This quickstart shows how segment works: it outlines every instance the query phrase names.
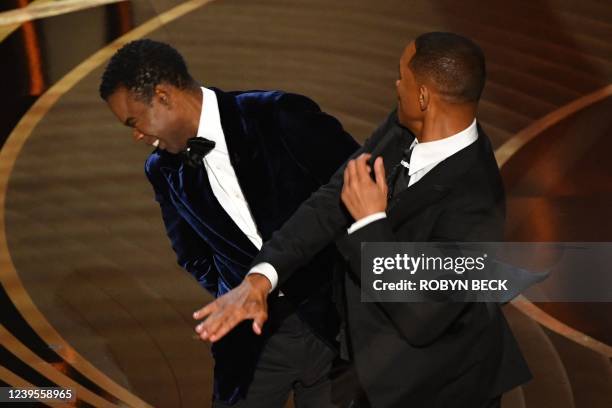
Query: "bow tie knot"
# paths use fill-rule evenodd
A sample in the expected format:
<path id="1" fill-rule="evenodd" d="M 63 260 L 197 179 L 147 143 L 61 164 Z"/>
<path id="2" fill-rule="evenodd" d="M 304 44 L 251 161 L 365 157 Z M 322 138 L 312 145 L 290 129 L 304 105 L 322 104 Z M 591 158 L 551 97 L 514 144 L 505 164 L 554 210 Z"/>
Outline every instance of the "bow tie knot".
<path id="1" fill-rule="evenodd" d="M 182 152 L 183 160 L 186 164 L 194 168 L 197 168 L 202 165 L 202 162 L 205 156 L 215 147 L 216 143 L 208 139 L 201 137 L 195 137 L 188 140 L 186 149 Z"/>

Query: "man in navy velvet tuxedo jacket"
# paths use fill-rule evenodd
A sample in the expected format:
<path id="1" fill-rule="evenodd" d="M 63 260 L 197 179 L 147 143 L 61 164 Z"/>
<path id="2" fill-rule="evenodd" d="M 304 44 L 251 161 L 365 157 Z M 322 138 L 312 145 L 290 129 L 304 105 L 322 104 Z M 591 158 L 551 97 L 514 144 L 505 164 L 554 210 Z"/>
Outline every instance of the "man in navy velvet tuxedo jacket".
<path id="1" fill-rule="evenodd" d="M 148 40 L 131 42 L 115 54 L 105 71 L 99 93 L 120 121 L 133 129 L 134 138 L 156 147 L 146 162 L 145 169 L 161 208 L 164 222 L 179 264 L 194 276 L 200 284 L 216 297 L 222 295 L 240 284 L 259 249 L 308 197 L 329 179 L 332 173 L 359 147 L 336 119 L 322 112 L 316 103 L 304 96 L 276 91 L 227 92 L 199 87 L 188 73 L 182 57 L 171 46 Z M 283 407 L 292 389 L 298 405 L 313 408 L 338 406 L 331 402 L 329 372 L 334 358 L 337 323 L 331 297 L 332 271 L 336 257 L 336 249 L 328 245 L 303 268 L 304 272 L 269 295 L 269 320 L 260 336 L 253 333 L 250 325 L 241 325 L 229 336 L 213 345 L 215 363 L 214 406 L 265 407 Z M 215 143 L 214 148 L 190 166 L 184 162 L 184 153 L 194 137 L 205 138 Z"/>

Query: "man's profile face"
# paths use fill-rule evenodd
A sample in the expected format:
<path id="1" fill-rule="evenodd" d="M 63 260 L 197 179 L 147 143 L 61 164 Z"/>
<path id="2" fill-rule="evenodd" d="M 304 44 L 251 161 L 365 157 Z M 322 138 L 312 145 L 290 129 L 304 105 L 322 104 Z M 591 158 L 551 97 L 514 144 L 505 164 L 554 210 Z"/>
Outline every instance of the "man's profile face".
<path id="1" fill-rule="evenodd" d="M 120 87 L 106 99 L 109 107 L 122 124 L 132 128 L 133 140 L 142 141 L 147 144 L 153 146 L 157 145 L 159 148 L 175 154 L 185 149 L 185 141 L 180 137 L 180 121 L 175 112 L 168 108 L 158 94 L 153 96 L 149 105 L 124 87 Z"/>
<path id="2" fill-rule="evenodd" d="M 409 66 L 409 63 L 416 52 L 415 44 L 413 40 L 405 49 L 399 61 L 399 77 L 396 82 L 396 86 L 398 98 L 398 119 L 401 124 L 414 132 L 415 130 L 415 123 L 422 119 L 423 114 L 420 108 L 419 101 L 419 86 Z"/>

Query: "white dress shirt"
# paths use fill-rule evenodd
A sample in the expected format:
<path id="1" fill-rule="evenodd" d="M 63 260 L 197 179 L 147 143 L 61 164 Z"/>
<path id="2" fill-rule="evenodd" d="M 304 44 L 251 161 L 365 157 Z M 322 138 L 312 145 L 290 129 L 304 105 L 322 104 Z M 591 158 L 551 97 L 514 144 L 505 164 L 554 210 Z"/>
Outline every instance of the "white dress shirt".
<path id="1" fill-rule="evenodd" d="M 242 192 L 235 172 L 231 164 L 225 138 L 221 124 L 219 110 L 216 95 L 213 91 L 203 87 L 203 102 L 197 136 L 206 138 L 215 142 L 215 147 L 204 157 L 203 161 L 213 193 L 218 201 L 234 222 L 256 247 L 260 249 L 262 245 L 262 241 L 247 203 Z"/>
<path id="2" fill-rule="evenodd" d="M 476 119 L 474 119 L 472 123 L 465 129 L 456 134 L 442 139 L 424 143 L 420 143 L 415 139 L 411 146 L 413 150 L 410 161 L 409 168 L 409 178 L 408 188 L 417 182 L 437 165 L 451 156 L 475 142 L 478 137 Z M 278 280 L 278 276 L 276 271 L 272 265 L 267 263 L 254 266 L 249 273 L 257 272 L 266 276 L 270 281 L 272 285 L 272 290 L 276 287 Z M 349 227 L 347 231 L 349 234 L 373 222 L 386 217 L 386 212 L 378 212 L 370 215 L 358 220 Z M 258 268 L 262 268 L 261 272 Z"/>

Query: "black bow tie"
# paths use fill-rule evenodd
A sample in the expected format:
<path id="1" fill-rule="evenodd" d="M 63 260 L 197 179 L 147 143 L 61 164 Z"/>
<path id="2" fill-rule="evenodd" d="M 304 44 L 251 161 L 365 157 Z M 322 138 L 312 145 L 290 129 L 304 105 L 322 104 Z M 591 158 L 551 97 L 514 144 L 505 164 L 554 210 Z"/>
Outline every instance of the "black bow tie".
<path id="1" fill-rule="evenodd" d="M 188 140 L 186 149 L 182 153 L 184 163 L 194 168 L 201 167 L 203 158 L 214 148 L 216 144 L 215 142 L 202 137 L 195 137 Z"/>

